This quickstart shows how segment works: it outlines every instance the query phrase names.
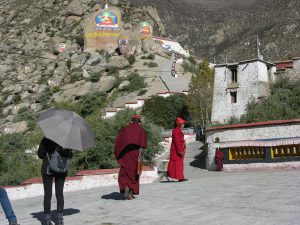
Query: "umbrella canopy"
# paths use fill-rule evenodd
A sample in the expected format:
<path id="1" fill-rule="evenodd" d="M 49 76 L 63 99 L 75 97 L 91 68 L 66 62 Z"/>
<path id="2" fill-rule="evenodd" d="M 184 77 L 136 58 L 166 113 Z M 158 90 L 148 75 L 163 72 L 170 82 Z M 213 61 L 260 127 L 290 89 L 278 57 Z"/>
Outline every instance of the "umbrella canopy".
<path id="1" fill-rule="evenodd" d="M 42 112 L 39 117 L 38 124 L 42 130 L 45 136 L 58 144 L 64 148 L 72 149 L 82 151 L 91 147 L 95 146 L 94 139 L 94 135 L 91 129 L 84 119 L 80 116 L 74 112 L 62 109 L 50 109 L 50 110 Z"/>

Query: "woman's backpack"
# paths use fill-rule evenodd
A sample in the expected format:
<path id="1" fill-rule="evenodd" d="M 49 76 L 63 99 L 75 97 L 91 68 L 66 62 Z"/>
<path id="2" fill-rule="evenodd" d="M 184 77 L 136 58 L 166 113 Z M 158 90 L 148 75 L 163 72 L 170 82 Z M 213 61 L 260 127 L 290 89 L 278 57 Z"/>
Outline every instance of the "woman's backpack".
<path id="1" fill-rule="evenodd" d="M 65 157 L 60 154 L 61 151 L 65 151 L 64 150 L 61 146 L 57 146 L 53 153 L 49 156 L 48 152 L 47 155 L 49 163 L 49 172 L 59 173 L 63 173 L 67 172 L 71 164 L 71 158 Z"/>

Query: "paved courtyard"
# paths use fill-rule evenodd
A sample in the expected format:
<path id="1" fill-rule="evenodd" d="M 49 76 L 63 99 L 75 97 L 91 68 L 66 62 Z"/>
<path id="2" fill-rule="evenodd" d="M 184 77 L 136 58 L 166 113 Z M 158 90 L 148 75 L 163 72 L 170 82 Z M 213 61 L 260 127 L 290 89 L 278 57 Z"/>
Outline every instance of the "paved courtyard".
<path id="1" fill-rule="evenodd" d="M 117 186 L 97 188 L 84 191 L 65 193 L 65 225 L 82 225 L 86 224 L 101 225 L 135 225 L 177 225 L 242 224 L 256 225 L 287 224 L 300 224 L 300 171 L 271 171 L 249 172 L 210 172 L 205 170 L 203 156 L 198 142 L 194 142 L 188 145 L 188 151 L 185 163 L 187 182 L 156 182 L 141 186 L 141 195 L 131 201 L 125 201 L 119 193 Z M 12 203 L 21 225 L 30 225 L 41 224 L 43 216 L 42 207 L 43 197 L 37 197 L 28 199 L 13 201 Z M 53 209 L 56 208 L 55 198 L 53 195 Z M 1 222 L 4 222 L 2 217 Z"/>

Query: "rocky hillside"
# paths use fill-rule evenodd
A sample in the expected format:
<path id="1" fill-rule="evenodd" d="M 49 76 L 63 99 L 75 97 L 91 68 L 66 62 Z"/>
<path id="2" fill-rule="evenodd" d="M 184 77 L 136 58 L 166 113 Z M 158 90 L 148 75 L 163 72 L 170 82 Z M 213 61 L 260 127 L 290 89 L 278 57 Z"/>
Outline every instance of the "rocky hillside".
<path id="1" fill-rule="evenodd" d="M 139 54 L 125 56 L 113 51 L 109 52 L 104 50 L 89 53 L 83 51 L 84 45 L 83 32 L 86 20 L 90 14 L 104 7 L 105 1 L 83 0 L 17 0 L 13 1 L 0 0 L 0 103 L 1 107 L 0 122 L 0 130 L 7 128 L 23 132 L 29 129 L 25 120 L 30 120 L 32 116 L 58 102 L 70 102 L 79 101 L 82 97 L 95 92 L 105 93 L 108 97 L 107 107 L 116 107 L 138 97 L 145 97 L 166 89 L 156 74 L 162 69 L 161 62 L 171 57 L 169 53 L 162 49 L 160 45 L 153 41 L 141 41 Z M 117 6 L 121 9 L 123 18 L 121 25 L 123 29 L 131 29 L 137 24 L 143 21 L 147 21 L 153 25 L 154 32 L 157 36 L 165 31 L 155 8 L 132 7 L 123 1 L 114 0 L 109 3 Z"/>
<path id="2" fill-rule="evenodd" d="M 256 57 L 256 36 L 259 35 L 261 46 L 261 51 L 265 59 L 270 60 L 280 60 L 300 55 L 300 0 L 197 0 L 129 0 L 132 4 L 145 5 L 154 5 L 156 6 L 166 28 L 166 33 L 170 34 L 188 48 L 193 49 L 195 55 L 208 58 L 218 63 L 224 62 L 226 57 L 231 61 Z"/>

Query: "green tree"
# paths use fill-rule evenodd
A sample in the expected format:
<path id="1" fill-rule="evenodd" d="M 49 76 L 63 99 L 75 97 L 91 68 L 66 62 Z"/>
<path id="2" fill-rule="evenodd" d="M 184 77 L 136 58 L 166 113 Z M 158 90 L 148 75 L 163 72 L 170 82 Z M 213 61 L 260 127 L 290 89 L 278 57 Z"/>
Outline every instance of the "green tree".
<path id="1" fill-rule="evenodd" d="M 179 116 L 187 120 L 189 116 L 186 103 L 186 96 L 183 94 L 175 94 L 165 98 L 158 96 L 154 96 L 151 98 L 146 100 L 143 107 L 142 111 L 144 115 L 150 119 L 156 124 L 163 127 L 168 129 L 173 128 L 174 124 L 175 118 Z"/>
<path id="2" fill-rule="evenodd" d="M 267 98 L 257 102 L 253 100 L 248 103 L 247 107 L 246 112 L 241 118 L 238 122 L 241 123 L 245 123 L 265 121 L 272 120 L 280 120 L 287 119 L 300 118 L 300 80 L 291 80 L 287 77 L 278 77 L 275 83 L 271 87 L 271 95 Z"/>
<path id="3" fill-rule="evenodd" d="M 211 121 L 212 100 L 213 98 L 214 76 L 214 70 L 209 67 L 208 61 L 204 60 L 199 66 L 192 78 L 189 89 L 189 94 L 187 100 L 188 109 L 194 125 L 199 126 L 206 127 Z"/>

